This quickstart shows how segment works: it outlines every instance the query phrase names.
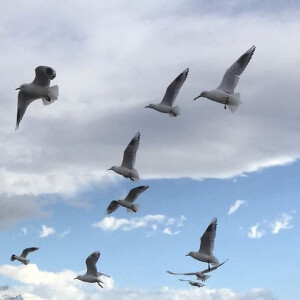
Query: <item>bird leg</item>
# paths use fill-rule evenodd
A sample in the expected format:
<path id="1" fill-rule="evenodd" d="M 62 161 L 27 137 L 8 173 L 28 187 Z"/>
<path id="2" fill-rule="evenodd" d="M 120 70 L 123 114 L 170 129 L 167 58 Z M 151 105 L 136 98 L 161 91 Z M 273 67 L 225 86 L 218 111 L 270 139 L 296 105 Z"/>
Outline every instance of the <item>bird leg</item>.
<path id="1" fill-rule="evenodd" d="M 227 108 L 228 103 L 229 104 L 228 96 L 225 102 L 224 108 L 226 111 Z"/>
<path id="2" fill-rule="evenodd" d="M 210 263 L 208 261 L 208 269 L 210 272 Z"/>
<path id="3" fill-rule="evenodd" d="M 52 99 L 48 96 L 46 96 L 45 99 L 50 102 L 51 100 Z"/>
<path id="4" fill-rule="evenodd" d="M 103 286 L 98 282 L 97 282 L 100 287 L 103 288 Z"/>

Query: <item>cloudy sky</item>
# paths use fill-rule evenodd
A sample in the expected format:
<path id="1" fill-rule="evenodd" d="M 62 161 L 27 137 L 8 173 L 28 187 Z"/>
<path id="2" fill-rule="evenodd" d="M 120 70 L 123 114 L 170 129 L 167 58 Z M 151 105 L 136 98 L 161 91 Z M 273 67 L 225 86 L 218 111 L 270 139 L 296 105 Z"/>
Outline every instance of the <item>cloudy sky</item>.
<path id="1" fill-rule="evenodd" d="M 32 299 L 143 299 L 214 299 L 296 299 L 299 270 L 295 267 L 300 253 L 299 211 L 300 133 L 299 113 L 300 43 L 300 5 L 298 1 L 199 1 L 189 0 L 117 1 L 29 1 L 3 0 L 1 4 L 0 33 L 1 100 L 0 121 L 0 234 L 1 238 L 0 283 L 9 286 L 12 294 L 28 293 Z M 184 255 L 199 248 L 199 238 L 214 216 L 219 219 L 214 254 L 222 261 L 229 258 L 228 262 L 215 272 L 202 289 L 193 288 L 164 271 L 190 272 L 203 270 L 207 265 Z M 58 74 L 52 82 L 60 87 L 59 100 L 47 107 L 37 100 L 28 107 L 19 129 L 15 131 L 17 96 L 16 86 L 33 80 L 35 68 L 40 65 L 52 66 Z M 257 49 L 237 87 L 243 102 L 234 115 L 219 104 L 203 98 L 193 101 L 203 90 L 213 89 L 219 84 L 226 69 L 253 44 Z M 144 108 L 147 104 L 160 102 L 169 83 L 188 66 L 191 70 L 176 100 L 182 114 L 176 118 Z M 124 148 L 138 130 L 142 137 L 135 164 L 142 180 L 134 183 L 106 170 L 112 166 L 120 164 Z M 111 276 L 101 291 L 97 285 L 73 281 L 74 277 L 85 272 L 85 258 L 96 249 L 101 252 L 98 270 Z M 105 210 L 111 200 L 124 198 L 130 189 L 138 185 L 151 186 L 138 199 L 142 209 L 136 214 L 127 214 L 123 208 L 106 217 Z M 39 246 L 40 250 L 30 255 L 31 264 L 24 266 L 9 260 L 12 253 L 20 254 L 25 247 Z"/>

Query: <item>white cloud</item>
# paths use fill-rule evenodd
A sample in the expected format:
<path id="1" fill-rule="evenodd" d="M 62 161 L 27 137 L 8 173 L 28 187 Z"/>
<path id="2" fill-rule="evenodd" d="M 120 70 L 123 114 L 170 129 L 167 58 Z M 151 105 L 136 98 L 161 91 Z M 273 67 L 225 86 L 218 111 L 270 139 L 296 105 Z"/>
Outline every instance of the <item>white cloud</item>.
<path id="1" fill-rule="evenodd" d="M 273 223 L 271 225 L 272 229 L 272 233 L 274 234 L 278 234 L 280 230 L 285 229 L 290 229 L 294 226 L 289 223 L 292 221 L 293 217 L 290 215 L 286 213 L 282 213 L 282 214 L 279 220 L 277 220 Z"/>
<path id="2" fill-rule="evenodd" d="M 119 229 L 123 231 L 128 231 L 139 228 L 148 226 L 150 224 L 155 222 L 154 226 L 160 223 L 165 219 L 165 215 L 147 215 L 145 216 L 140 218 L 124 219 L 118 219 L 112 216 L 108 217 L 106 217 L 102 220 L 99 222 L 92 225 L 93 227 L 97 227 L 103 230 L 104 231 L 114 231 Z"/>
<path id="3" fill-rule="evenodd" d="M 18 281 L 23 284 L 18 289 L 38 296 L 45 299 L 52 300 L 62 299 L 67 300 L 112 300 L 116 299 L 121 300 L 154 300 L 158 299 L 163 300 L 195 300 L 193 299 L 212 300 L 226 299 L 235 300 L 275 300 L 272 294 L 267 290 L 255 288 L 250 291 L 244 292 L 238 292 L 228 289 L 212 289 L 208 288 L 202 289 L 172 289 L 168 287 L 164 287 L 151 291 L 145 291 L 139 288 L 127 287 L 120 288 L 115 286 L 112 278 L 101 277 L 105 283 L 103 290 L 99 291 L 99 287 L 95 284 L 88 284 L 73 279 L 78 274 L 70 270 L 64 270 L 57 273 L 39 270 L 35 264 L 30 264 L 27 266 L 18 266 L 4 265 L 0 266 L 0 274 Z"/>
<path id="4" fill-rule="evenodd" d="M 57 236 L 59 236 L 59 238 L 63 238 L 67 235 L 70 234 L 71 230 L 70 228 L 66 230 Z"/>
<path id="5" fill-rule="evenodd" d="M 39 234 L 39 237 L 43 238 L 53 234 L 55 233 L 55 229 L 51 227 L 47 227 L 46 225 L 42 225 L 42 229 Z"/>
<path id="6" fill-rule="evenodd" d="M 278 234 L 280 230 L 285 229 L 290 229 L 294 227 L 292 226 L 291 222 L 293 218 L 292 216 L 286 213 L 282 213 L 279 219 L 274 222 L 266 221 L 262 223 L 258 223 L 250 228 L 250 230 L 248 233 L 248 237 L 251 238 L 260 238 L 266 234 L 267 230 L 271 229 L 272 234 Z M 264 226 L 264 229 L 261 228 L 259 231 L 258 227 L 261 227 Z"/>
<path id="7" fill-rule="evenodd" d="M 169 218 L 164 215 L 147 215 L 140 218 L 124 219 L 126 218 L 118 219 L 112 216 L 106 217 L 99 222 L 92 224 L 92 227 L 97 227 L 104 231 L 113 231 L 117 230 L 128 231 L 140 228 L 150 227 L 153 231 L 157 230 L 159 226 L 164 226 L 162 233 L 171 235 L 174 234 L 178 234 L 180 231 L 171 228 L 182 227 L 184 222 L 186 221 L 186 216 L 182 215 L 178 218 Z"/>
<path id="8" fill-rule="evenodd" d="M 298 57 L 298 16 L 296 10 L 276 10 L 276 15 L 257 14 L 255 10 L 229 17 L 227 13 L 217 14 L 219 10 L 203 15 L 194 14 L 196 2 L 173 1 L 171 7 L 155 1 L 143 6 L 135 0 L 130 9 L 116 1 L 105 4 L 91 0 L 91 9 L 82 10 L 80 2 L 72 6 L 70 19 L 70 7 L 68 3 L 55 0 L 38 6 L 35 18 L 31 18 L 32 12 L 27 1 L 19 5 L 18 11 L 12 9 L 9 1 L 1 7 L 6 13 L 0 24 L 2 46 L 0 50 L 0 65 L 5 78 L 0 83 L 0 88 L 5 110 L 0 111 L 1 136 L 6 137 L 1 146 L 0 192 L 16 194 L 71 193 L 96 182 L 108 182 L 117 176 L 107 173 L 106 169 L 119 160 L 126 145 L 138 127 L 142 134 L 137 159 L 137 167 L 144 178 L 226 178 L 276 165 L 281 165 L 295 161 L 299 156 L 300 143 L 297 130 L 299 105 L 297 85 L 300 72 L 294 65 Z M 45 107 L 38 101 L 29 106 L 18 131 L 14 132 L 17 96 L 13 90 L 19 83 L 32 81 L 35 66 L 46 60 L 48 64 L 57 69 L 57 77 L 52 83 L 61 86 L 61 95 L 55 104 Z M 256 41 L 257 49 L 249 65 L 243 74 L 236 90 L 241 93 L 243 104 L 233 116 L 221 106 L 208 100 L 189 101 L 204 89 L 217 86 L 225 70 L 246 50 Z M 168 116 L 144 109 L 145 105 L 161 99 L 168 84 L 184 69 L 189 66 L 192 70 L 176 101 L 181 108 L 181 116 L 166 123 Z M 45 27 L 41 30 L 34 30 L 50 15 L 53 26 Z M 276 46 L 265 42 L 266 38 L 278 42 Z M 190 135 L 191 128 L 204 128 Z M 221 33 L 227 31 L 231 33 L 229 39 Z M 289 103 L 282 110 L 282 99 Z M 149 47 L 154 38 L 156 47 Z M 31 20 L 25 24 L 21 23 L 22 19 Z M 51 41 L 52 48 L 45 46 Z M 283 135 L 286 143 L 280 142 Z M 178 11 L 189 12 L 178 15 Z M 22 25 L 22 34 L 18 29 Z M 176 140 L 172 135 L 176 131 Z"/>
<path id="9" fill-rule="evenodd" d="M 173 231 L 168 227 L 166 227 L 163 231 L 164 234 L 171 235 L 175 235 L 179 233 L 181 231 Z"/>
<path id="10" fill-rule="evenodd" d="M 22 227 L 21 230 L 21 232 L 25 235 L 29 234 L 28 233 L 28 232 L 26 227 Z"/>
<path id="11" fill-rule="evenodd" d="M 260 238 L 265 235 L 265 230 L 259 230 L 258 228 L 260 225 L 260 223 L 256 223 L 258 224 L 251 226 L 250 231 L 248 233 L 248 237 L 250 238 L 257 239 L 255 238 Z"/>
<path id="12" fill-rule="evenodd" d="M 4 265 L 0 266 L 0 274 L 4 275 L 20 282 L 23 284 L 22 289 L 28 292 L 50 300 L 56 300 L 60 299 L 71 300 L 77 299 L 80 300 L 97 299 L 95 295 L 99 295 L 99 287 L 95 284 L 92 290 L 86 289 L 86 283 L 74 279 L 78 274 L 70 270 L 65 270 L 55 273 L 54 272 L 42 271 L 38 269 L 37 265 L 33 264 L 30 264 L 26 266 L 19 266 L 17 267 L 9 265 Z M 103 280 L 105 284 L 105 289 L 108 290 L 112 289 L 114 285 L 114 279 L 104 277 L 100 279 Z"/>
<path id="13" fill-rule="evenodd" d="M 236 200 L 235 202 L 230 208 L 228 212 L 228 215 L 230 215 L 234 213 L 239 209 L 241 205 L 245 204 L 247 202 L 244 200 Z"/>

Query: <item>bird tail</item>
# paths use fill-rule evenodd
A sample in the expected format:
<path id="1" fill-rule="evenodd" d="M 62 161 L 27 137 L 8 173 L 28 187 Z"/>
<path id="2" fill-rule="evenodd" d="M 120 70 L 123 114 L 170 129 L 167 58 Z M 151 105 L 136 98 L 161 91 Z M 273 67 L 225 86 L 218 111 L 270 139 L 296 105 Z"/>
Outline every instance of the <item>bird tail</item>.
<path id="1" fill-rule="evenodd" d="M 135 213 L 139 211 L 140 207 L 140 205 L 138 204 L 133 204 L 133 208 L 131 209 L 127 208 L 126 212 L 127 211 L 129 213 Z"/>
<path id="2" fill-rule="evenodd" d="M 130 176 L 130 179 L 135 182 L 136 180 L 137 182 L 140 178 L 139 177 L 139 175 L 136 169 L 133 169 L 133 171 Z"/>
<path id="3" fill-rule="evenodd" d="M 198 278 L 198 280 L 200 280 L 205 281 L 211 277 L 210 275 L 204 275 L 202 278 Z"/>
<path id="4" fill-rule="evenodd" d="M 177 117 L 179 114 L 180 116 L 180 107 L 178 106 L 176 106 L 172 108 L 172 114 L 171 112 L 170 116 Z"/>
<path id="5" fill-rule="evenodd" d="M 228 107 L 231 112 L 234 113 L 237 109 L 240 103 L 240 93 L 235 93 L 230 96 L 230 104 L 228 104 Z"/>
<path id="6" fill-rule="evenodd" d="M 59 88 L 56 84 L 55 86 L 52 86 L 48 88 L 48 96 L 50 99 L 51 100 L 44 98 L 42 98 L 43 104 L 46 105 L 52 104 L 54 101 L 58 99 L 59 92 Z"/>
<path id="7" fill-rule="evenodd" d="M 16 259 L 16 255 L 13 254 L 11 257 L 11 261 L 17 260 Z"/>
<path id="8" fill-rule="evenodd" d="M 29 264 L 30 260 L 28 260 L 28 259 L 24 261 L 24 264 L 27 265 Z"/>
<path id="9" fill-rule="evenodd" d="M 211 255 L 210 259 L 210 263 L 214 266 L 219 266 L 220 264 L 218 260 L 215 256 Z"/>

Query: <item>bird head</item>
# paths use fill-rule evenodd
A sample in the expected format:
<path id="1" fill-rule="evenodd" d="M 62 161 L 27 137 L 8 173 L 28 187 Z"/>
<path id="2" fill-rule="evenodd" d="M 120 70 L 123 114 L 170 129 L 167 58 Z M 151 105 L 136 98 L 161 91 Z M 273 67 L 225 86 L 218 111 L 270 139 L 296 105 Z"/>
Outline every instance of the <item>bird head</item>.
<path id="1" fill-rule="evenodd" d="M 21 86 L 15 89 L 16 90 L 23 90 L 27 85 L 28 84 L 24 84 L 20 85 Z"/>
<path id="2" fill-rule="evenodd" d="M 208 93 L 207 91 L 202 91 L 199 96 L 198 96 L 195 98 L 193 99 L 195 100 L 201 97 L 207 97 Z"/>
<path id="3" fill-rule="evenodd" d="M 186 254 L 186 256 L 191 256 L 192 254 L 192 252 L 188 252 L 190 253 Z"/>
<path id="4" fill-rule="evenodd" d="M 115 171 L 116 167 L 117 166 L 112 166 L 112 167 L 107 170 L 110 170 Z"/>
<path id="5" fill-rule="evenodd" d="M 145 106 L 145 108 L 154 108 L 154 105 L 152 104 L 148 104 L 150 105 Z"/>

